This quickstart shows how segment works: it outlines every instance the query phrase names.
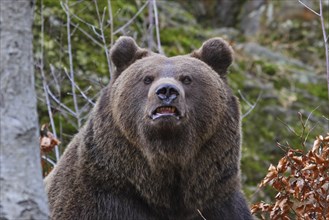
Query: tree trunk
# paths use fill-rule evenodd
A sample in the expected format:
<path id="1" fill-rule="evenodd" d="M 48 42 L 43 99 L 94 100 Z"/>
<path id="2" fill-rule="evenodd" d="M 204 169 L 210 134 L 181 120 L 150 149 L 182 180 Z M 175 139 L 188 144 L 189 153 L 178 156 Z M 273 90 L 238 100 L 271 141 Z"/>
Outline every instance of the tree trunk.
<path id="1" fill-rule="evenodd" d="M 0 75 L 1 79 L 0 96 L 0 159 L 0 220 L 9 219 L 48 219 L 48 207 L 41 174 L 40 155 L 38 144 L 38 122 L 36 108 L 36 95 L 34 85 L 34 76 L 32 42 L 33 0 L 0 0 Z"/>

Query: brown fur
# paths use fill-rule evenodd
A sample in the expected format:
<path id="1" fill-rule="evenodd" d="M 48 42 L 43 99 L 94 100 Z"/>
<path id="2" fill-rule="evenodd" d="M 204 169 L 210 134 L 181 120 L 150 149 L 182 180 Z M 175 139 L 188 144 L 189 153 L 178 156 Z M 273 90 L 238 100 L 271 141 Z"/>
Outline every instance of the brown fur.
<path id="1" fill-rule="evenodd" d="M 88 121 L 69 145 L 60 161 L 45 182 L 49 198 L 52 219 L 201 219 L 198 210 L 208 219 L 251 219 L 250 212 L 240 191 L 239 165 L 240 157 L 240 116 L 238 102 L 228 86 L 225 77 L 228 67 L 232 61 L 232 50 L 221 38 L 215 38 L 205 42 L 201 48 L 190 55 L 180 56 L 170 58 L 149 52 L 138 47 L 132 38 L 122 36 L 111 50 L 111 58 L 118 71 L 112 76 L 111 83 L 104 90 Z M 163 84 L 169 84 L 178 90 L 179 96 L 170 104 L 180 110 L 181 118 L 178 120 L 172 116 L 153 120 L 149 117 L 157 106 L 162 105 L 156 94 L 156 89 Z M 144 83 L 145 76 L 154 80 L 148 84 Z M 191 82 L 185 84 L 185 76 L 190 77 Z"/>

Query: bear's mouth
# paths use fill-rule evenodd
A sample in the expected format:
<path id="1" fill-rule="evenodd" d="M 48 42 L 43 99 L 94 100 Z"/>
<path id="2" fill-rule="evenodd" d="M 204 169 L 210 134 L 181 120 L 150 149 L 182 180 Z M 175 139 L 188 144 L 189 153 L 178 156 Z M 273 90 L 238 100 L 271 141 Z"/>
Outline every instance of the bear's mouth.
<path id="1" fill-rule="evenodd" d="M 163 117 L 175 117 L 176 119 L 180 119 L 180 113 L 176 107 L 172 106 L 162 106 L 158 107 L 152 112 L 151 117 L 154 120 Z"/>

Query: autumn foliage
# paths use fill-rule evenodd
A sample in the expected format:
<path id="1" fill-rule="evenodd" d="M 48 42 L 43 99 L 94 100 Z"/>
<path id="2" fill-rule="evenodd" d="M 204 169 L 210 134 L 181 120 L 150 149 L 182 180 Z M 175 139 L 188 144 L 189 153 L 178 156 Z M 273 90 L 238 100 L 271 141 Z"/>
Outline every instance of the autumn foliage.
<path id="1" fill-rule="evenodd" d="M 61 143 L 55 136 L 54 134 L 50 132 L 48 128 L 48 124 L 43 124 L 41 127 L 40 132 L 40 136 L 39 140 L 40 146 L 40 152 L 42 157 L 44 154 L 44 158 L 41 161 L 41 163 L 43 174 L 44 177 L 48 175 L 51 171 L 53 169 L 53 165 L 49 164 L 45 159 L 50 159 L 48 154 L 52 154 L 51 153 L 55 147 Z"/>
<path id="2" fill-rule="evenodd" d="M 308 151 L 288 149 L 284 157 L 280 159 L 277 166 L 270 165 L 267 176 L 261 182 L 259 187 L 269 186 L 273 188 L 277 193 L 275 197 L 274 203 L 270 204 L 263 202 L 252 205 L 251 212 L 262 219 L 310 219 L 322 220 L 329 219 L 329 132 L 325 137 L 321 136 L 316 137 L 312 148 Z"/>
<path id="3" fill-rule="evenodd" d="M 48 153 L 53 150 L 53 149 L 55 146 L 60 144 L 60 141 L 50 132 L 48 128 L 48 124 L 44 124 L 41 126 L 40 135 L 40 149 L 42 153 Z"/>

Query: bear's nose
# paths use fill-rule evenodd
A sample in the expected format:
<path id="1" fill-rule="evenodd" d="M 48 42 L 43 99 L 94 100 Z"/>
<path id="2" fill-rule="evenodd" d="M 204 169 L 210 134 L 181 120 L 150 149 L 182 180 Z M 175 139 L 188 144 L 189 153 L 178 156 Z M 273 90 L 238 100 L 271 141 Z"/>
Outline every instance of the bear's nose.
<path id="1" fill-rule="evenodd" d="M 179 94 L 179 90 L 175 85 L 169 84 L 162 84 L 156 89 L 156 93 L 159 99 L 163 101 L 167 104 L 169 104 L 176 99 Z"/>

